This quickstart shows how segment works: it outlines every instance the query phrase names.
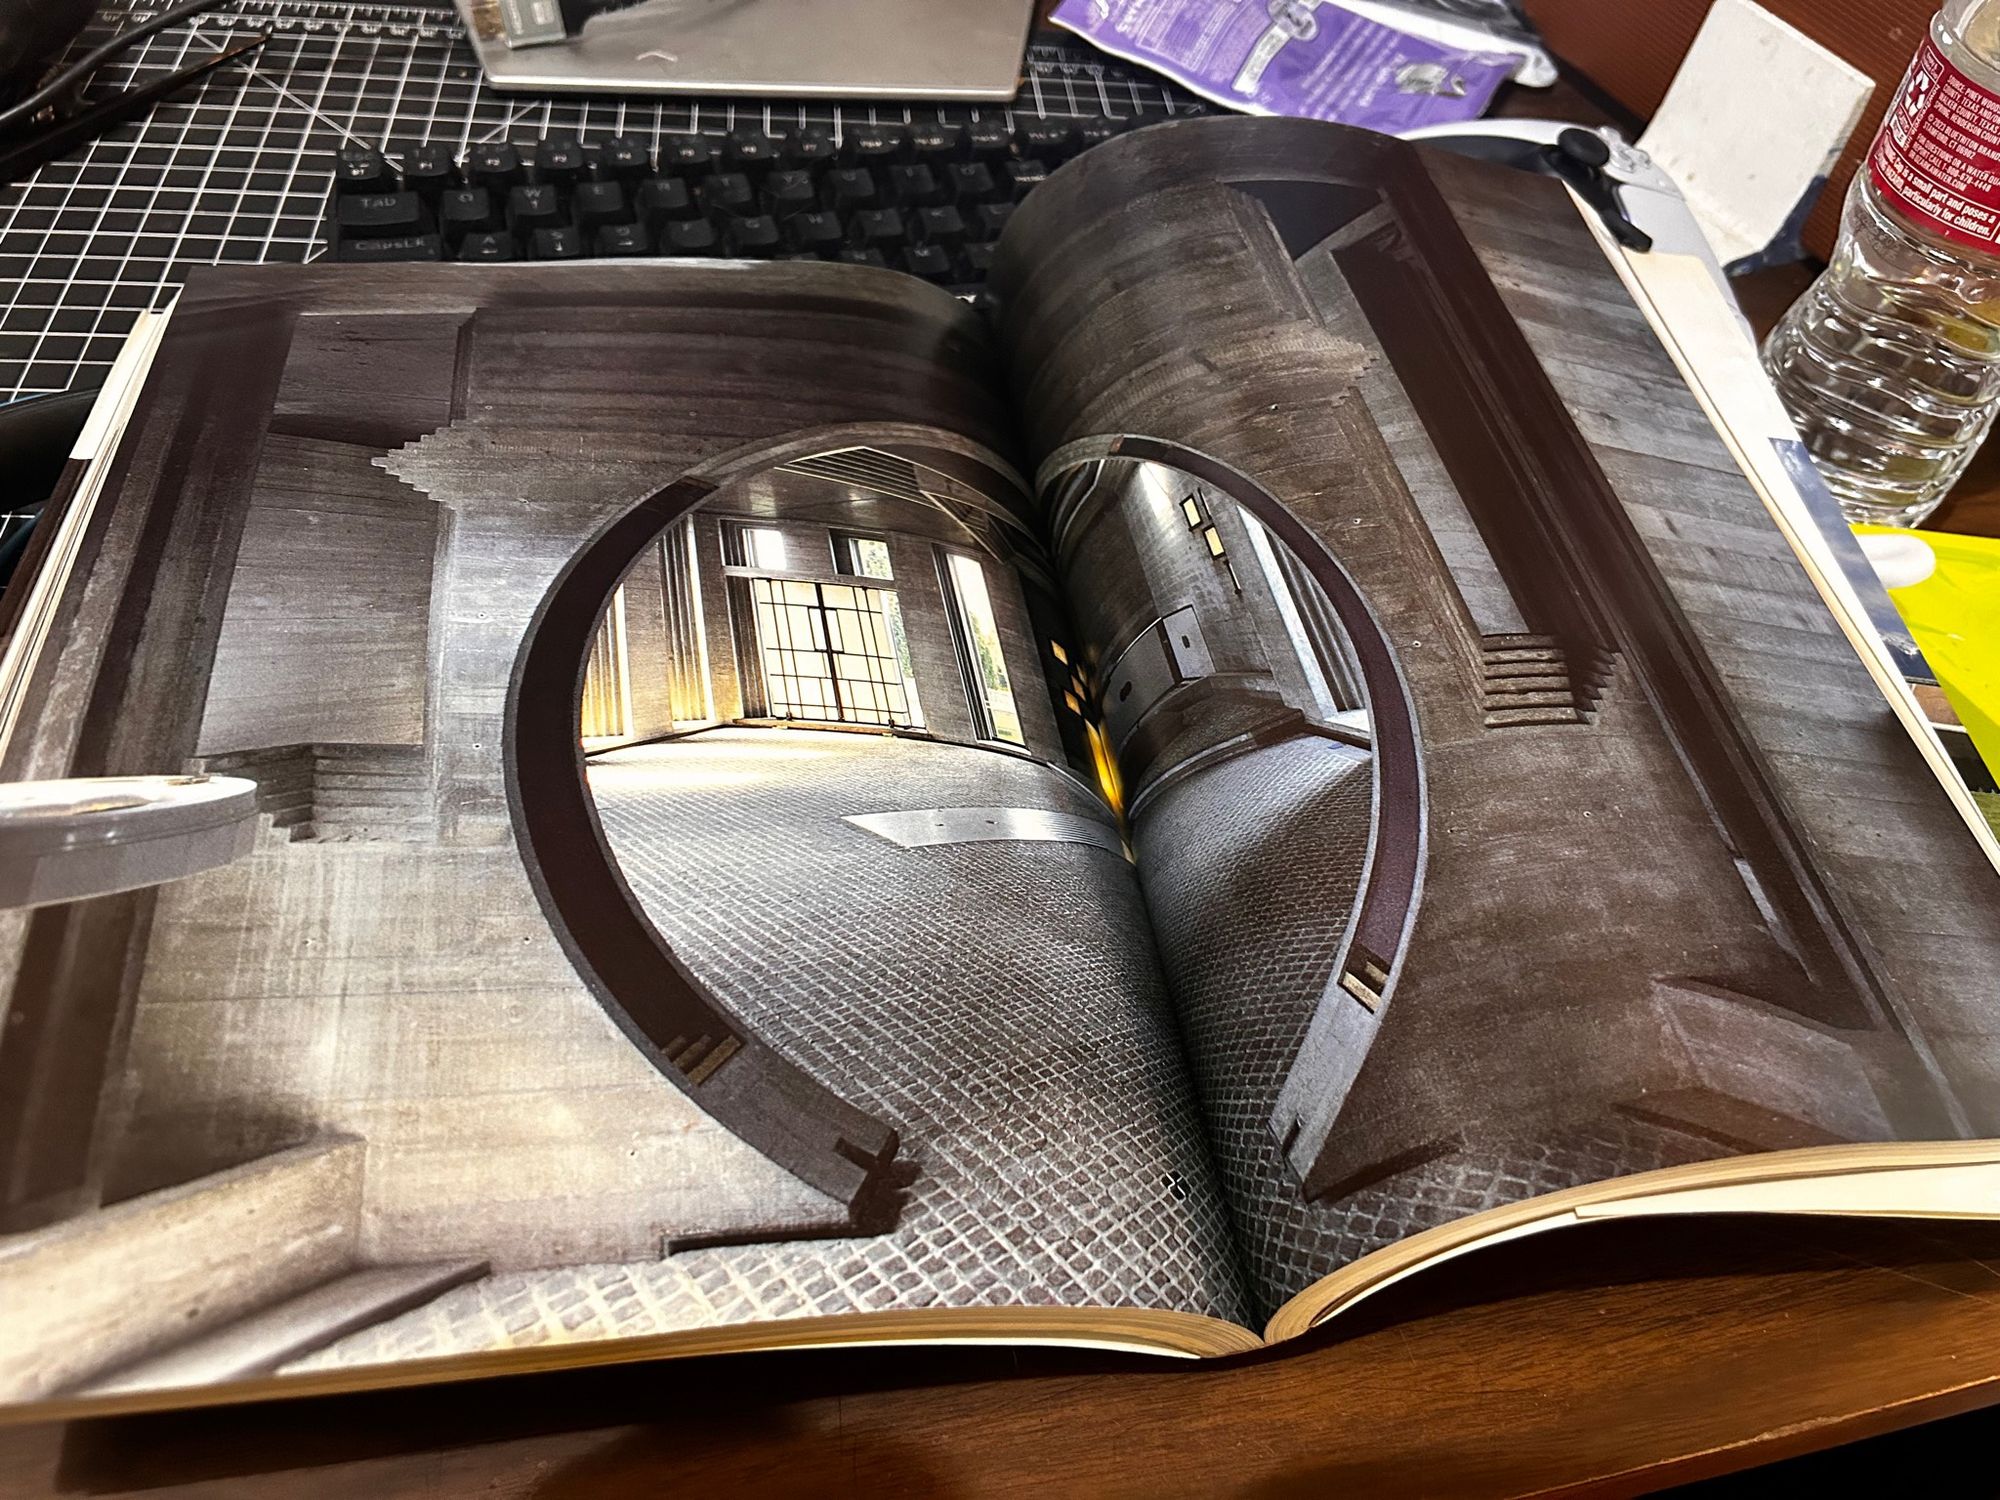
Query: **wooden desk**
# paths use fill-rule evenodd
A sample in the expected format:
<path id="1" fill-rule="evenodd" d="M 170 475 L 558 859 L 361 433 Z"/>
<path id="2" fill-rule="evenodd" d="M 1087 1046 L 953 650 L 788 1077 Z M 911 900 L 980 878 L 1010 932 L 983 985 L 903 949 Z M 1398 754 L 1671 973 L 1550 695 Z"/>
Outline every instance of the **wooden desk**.
<path id="1" fill-rule="evenodd" d="M 1462 1497 L 1591 1492 L 1628 1494 L 1734 1470 L 2000 1401 L 2000 1225 L 1718 1220 L 1591 1227 L 1474 1256 L 1386 1294 L 1347 1323 L 1286 1349 L 1205 1366 L 1032 1350 L 847 1351 L 627 1367 L 389 1394 L 0 1431 L 0 1493 L 252 1500 L 480 1495 L 498 1500 L 665 1494 L 1044 1496 L 1202 1494 Z"/>

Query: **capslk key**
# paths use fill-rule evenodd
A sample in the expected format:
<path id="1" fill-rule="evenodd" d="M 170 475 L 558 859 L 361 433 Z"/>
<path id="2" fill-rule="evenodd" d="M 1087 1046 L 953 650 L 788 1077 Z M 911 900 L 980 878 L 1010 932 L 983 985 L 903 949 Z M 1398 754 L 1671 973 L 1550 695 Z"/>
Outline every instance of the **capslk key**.
<path id="1" fill-rule="evenodd" d="M 436 261 L 442 259 L 442 243 L 437 233 L 384 238 L 342 239 L 339 249 L 339 259 L 346 262 L 369 263 L 415 261 Z"/>

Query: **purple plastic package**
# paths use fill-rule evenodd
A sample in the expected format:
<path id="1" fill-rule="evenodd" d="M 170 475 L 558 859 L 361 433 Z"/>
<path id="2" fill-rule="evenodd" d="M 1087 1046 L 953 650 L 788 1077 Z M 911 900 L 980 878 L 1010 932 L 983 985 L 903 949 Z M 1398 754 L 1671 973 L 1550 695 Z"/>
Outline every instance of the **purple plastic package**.
<path id="1" fill-rule="evenodd" d="M 1519 61 L 1511 55 L 1452 50 L 1376 23 L 1321 0 L 1062 0 L 1050 18 L 1108 53 L 1157 70 L 1204 98 L 1244 112 L 1318 118 L 1391 133 L 1477 118 Z"/>

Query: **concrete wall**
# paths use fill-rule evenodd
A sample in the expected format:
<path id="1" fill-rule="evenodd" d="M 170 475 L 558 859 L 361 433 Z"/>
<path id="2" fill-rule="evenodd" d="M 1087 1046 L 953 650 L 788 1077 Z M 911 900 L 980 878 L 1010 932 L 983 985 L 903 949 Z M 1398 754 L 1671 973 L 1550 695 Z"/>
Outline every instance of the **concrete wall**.
<path id="1" fill-rule="evenodd" d="M 626 651 L 631 713 L 629 733 L 637 739 L 669 733 L 674 727 L 667 628 L 660 543 L 655 542 L 636 561 L 623 583 Z"/>
<path id="2" fill-rule="evenodd" d="M 721 519 L 711 511 L 701 511 L 693 519 L 700 596 L 699 604 L 707 650 L 711 692 L 717 718 L 725 723 L 744 716 L 743 680 L 739 664 L 739 649 L 755 649 L 750 642 L 739 648 L 731 618 L 726 582 Z"/>
<path id="3" fill-rule="evenodd" d="M 1304 194 L 1390 159 L 1416 182 L 1428 168 L 1391 145 L 1302 121 L 1188 122 L 1114 142 L 1089 172 L 1035 196 L 997 274 L 1027 424 L 1043 449 L 1128 432 L 1180 444 L 1250 478 L 1345 567 L 1392 647 L 1420 750 L 1425 861 L 1419 901 L 1395 911 L 1392 989 L 1374 1002 L 1329 986 L 1269 1121 L 1309 1191 L 1341 1195 L 1410 1161 L 1480 1151 L 1506 1133 L 1600 1130 L 1643 1111 L 1737 1150 L 1940 1129 L 1941 1110 L 1925 1057 L 1846 988 L 1814 982 L 1758 900 L 1713 809 L 1729 775 L 1680 752 L 1714 727 L 1667 718 L 1658 684 L 1705 651 L 1705 680 L 1748 733 L 1774 754 L 1796 744 L 1835 680 L 1857 718 L 1877 699 L 1788 554 L 1560 195 L 1522 215 L 1516 179 L 1439 157 L 1491 196 L 1490 222 L 1519 240 L 1484 272 L 1448 232 L 1411 222 L 1352 244 L 1385 320 L 1410 310 L 1396 362 L 1404 382 L 1517 348 L 1525 361 L 1502 412 L 1472 421 L 1457 387 L 1426 386 L 1424 418 L 1437 449 L 1507 436 L 1455 470 L 1466 511 L 1517 546 L 1546 507 L 1569 506 L 1572 537 L 1607 532 L 1608 641 L 1558 642 L 1603 682 L 1602 695 L 1561 722 L 1487 716 L 1484 647 L 1460 582 L 1358 385 L 1386 350 L 1328 327 L 1260 201 L 1218 179 L 1265 183 L 1274 173 Z M 1664 1015 L 1661 986 L 1699 979 L 1741 1069 L 1693 1072 Z M 1640 482 L 1637 462 L 1613 470 L 1614 495 L 1591 487 L 1589 463 L 1642 433 L 1650 443 L 1702 446 L 1703 472 L 1675 485 Z M 1828 1101 L 1796 1119 L 1783 1086 L 1825 1028 L 1841 1028 L 1850 1068 L 1820 1072 Z M 1412 267 L 1449 283 L 1483 319 L 1480 342 L 1436 340 Z M 1483 300 L 1487 275 L 1569 350 L 1542 356 L 1570 408 L 1556 404 L 1507 314 Z M 1725 619 L 1700 589 L 1741 566 L 1710 535 L 1754 548 L 1762 593 Z M 1531 623 L 1580 596 L 1545 566 L 1500 579 Z M 1807 786 L 1793 785 L 1776 812 L 1827 845 L 1848 837 Z M 1869 761 L 1918 801 L 1923 773 L 1878 738 Z M 1617 573 L 1635 535 L 1677 595 L 1662 602 L 1639 566 Z M 1502 461 L 1520 450 L 1578 483 L 1555 491 Z M 1873 859 L 1828 862 L 1827 879 L 1871 886 Z M 1894 928 L 1908 919 L 1894 902 L 1849 912 Z M 1639 394 L 1661 411 L 1641 424 L 1624 418 Z M 1810 680 L 1787 674 L 1793 651 L 1814 658 Z M 1677 631 L 1689 655 L 1668 658 L 1656 647 Z M 1734 620 L 1786 620 L 1746 638 Z M 1155 539 L 1134 534 L 1127 548 L 1145 558 Z M 1474 396 L 1500 389 L 1490 366 Z M 1583 660 L 1606 644 L 1615 660 Z"/>
<path id="4" fill-rule="evenodd" d="M 162 891 L 133 1023 L 128 1073 L 134 1113 L 108 1187 L 121 1198 L 236 1164 L 331 1128 L 367 1142 L 361 1243 L 376 1258 L 419 1258 L 475 1250 L 506 1266 L 656 1254 L 665 1235 L 791 1232 L 841 1222 L 837 1208 L 718 1127 L 634 1051 L 583 985 L 542 918 L 522 871 L 498 787 L 472 786 L 462 768 L 497 744 L 498 694 L 466 692 L 468 632 L 533 598 L 510 569 L 515 548 L 466 525 L 440 528 L 438 503 L 373 463 L 380 455 L 352 442 L 274 433 L 268 439 L 228 600 L 200 745 L 204 756 L 312 740 L 420 745 L 413 781 L 423 816 L 294 842 L 275 830 L 250 859 Z M 626 597 L 636 732 L 669 729 L 658 548 L 634 566 Z M 312 426 L 310 360 L 293 359 L 281 399 L 286 421 Z M 429 321 L 429 335 L 457 356 L 458 326 Z M 426 699 L 444 732 L 425 739 Z"/>
<path id="5" fill-rule="evenodd" d="M 1190 758 L 1236 735 L 1314 716 L 1321 708 L 1307 685 L 1298 652 L 1250 540 L 1249 522 L 1234 502 L 1163 466 L 1114 461 L 1106 465 L 1090 497 L 1073 515 L 1058 545 L 1079 632 L 1102 651 L 1107 721 L 1128 787 L 1137 793 Z M 1146 639 L 1156 620 L 1190 610 L 1200 633 L 1194 666 L 1206 674 L 1152 698 L 1159 684 L 1144 685 Z M 1204 520 L 1191 527 L 1181 505 L 1195 496 Z M 1213 524 L 1223 542 L 1222 556 L 1213 554 L 1204 533 Z"/>
<path id="6" fill-rule="evenodd" d="M 969 690 L 952 637 L 953 629 L 939 579 L 939 564 L 933 542 L 907 533 L 894 533 L 889 536 L 891 558 L 926 729 L 941 738 L 972 741 L 975 733 Z M 1017 653 L 1007 649 L 1010 660 Z"/>
<path id="7" fill-rule="evenodd" d="M 202 754 L 317 742 L 417 745 L 423 741 L 430 595 L 438 528 L 437 509 L 373 465 L 374 451 L 356 444 L 274 432 L 267 438 L 233 578 L 198 748 Z"/>

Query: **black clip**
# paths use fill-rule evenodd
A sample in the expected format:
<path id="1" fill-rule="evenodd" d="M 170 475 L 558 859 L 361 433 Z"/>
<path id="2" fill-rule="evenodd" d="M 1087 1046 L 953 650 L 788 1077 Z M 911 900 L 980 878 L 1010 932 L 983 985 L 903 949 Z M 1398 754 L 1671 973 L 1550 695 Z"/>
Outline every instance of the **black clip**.
<path id="1" fill-rule="evenodd" d="M 1541 148 L 1541 156 L 1551 172 L 1567 184 L 1594 209 L 1613 237 L 1623 246 L 1638 251 L 1651 250 L 1654 240 L 1627 216 L 1617 191 L 1617 184 L 1602 171 L 1611 156 L 1610 145 L 1597 133 L 1577 126 L 1562 130 L 1555 144 Z"/>

